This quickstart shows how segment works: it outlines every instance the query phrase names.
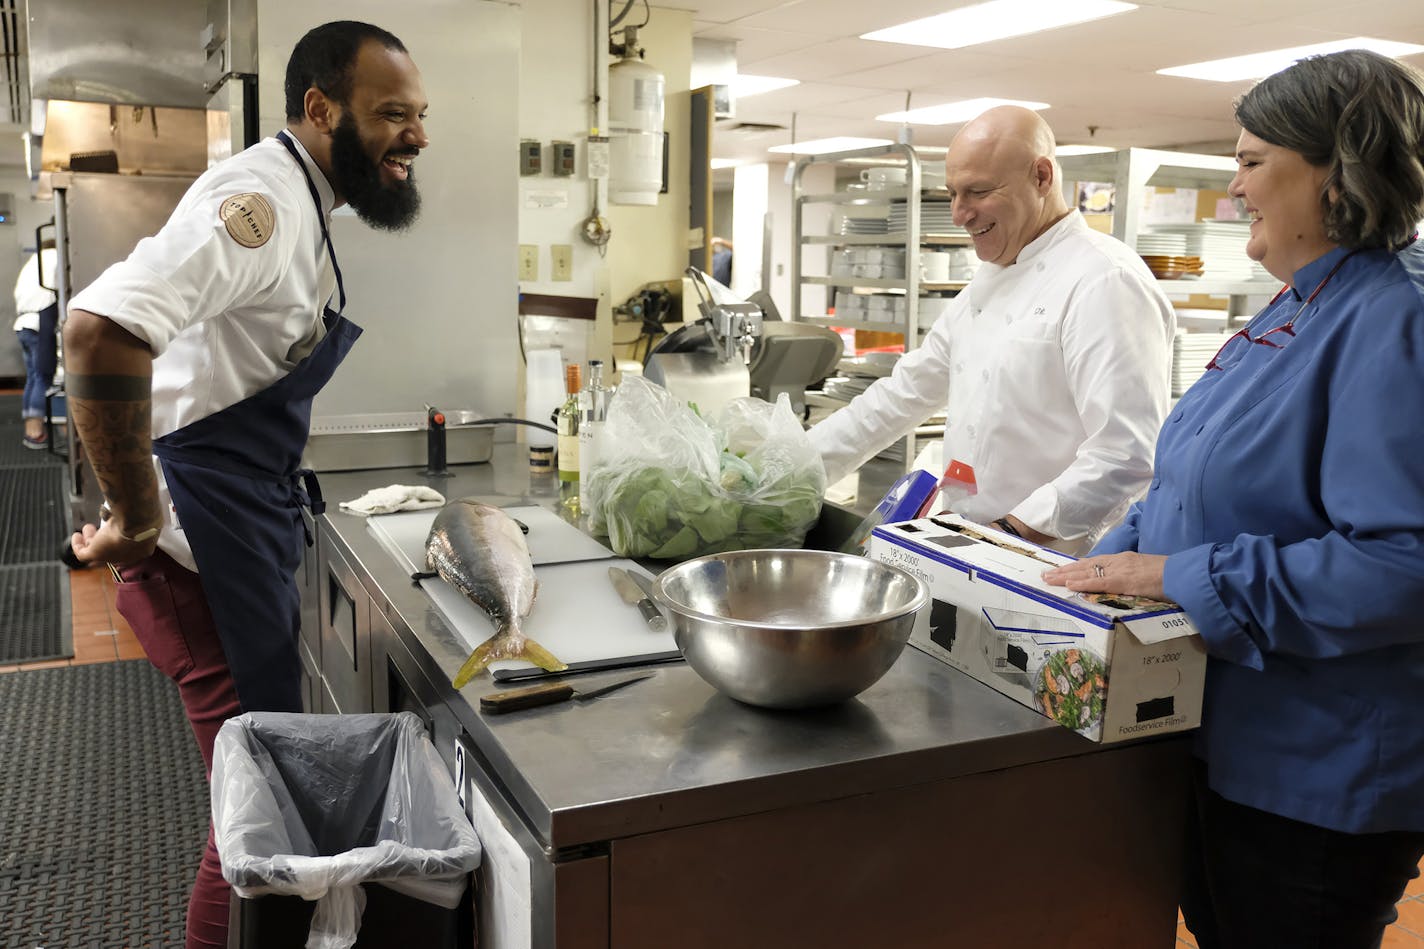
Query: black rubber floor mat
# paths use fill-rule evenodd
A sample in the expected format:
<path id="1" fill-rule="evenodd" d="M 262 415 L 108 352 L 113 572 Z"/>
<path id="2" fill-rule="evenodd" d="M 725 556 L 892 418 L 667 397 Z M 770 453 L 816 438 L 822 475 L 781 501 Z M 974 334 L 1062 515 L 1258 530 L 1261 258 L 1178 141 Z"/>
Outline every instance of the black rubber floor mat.
<path id="1" fill-rule="evenodd" d="M 57 562 L 0 566 L 0 665 L 73 656 L 72 625 L 68 569 Z"/>
<path id="2" fill-rule="evenodd" d="M 56 561 L 65 541 L 69 536 L 67 494 L 65 484 L 65 469 L 60 468 L 0 468 L 0 524 L 6 525 L 0 536 L 0 564 L 42 563 Z"/>
<path id="3" fill-rule="evenodd" d="M 17 421 L 0 423 L 0 468 L 19 467 L 53 467 L 62 469 L 65 461 L 62 453 L 68 450 L 65 429 L 61 426 L 57 426 L 54 431 L 58 449 L 61 454 L 55 454 L 47 449 L 30 449 L 22 443 L 23 427 L 16 414 Z"/>
<path id="4" fill-rule="evenodd" d="M 68 448 L 62 428 L 56 431 L 60 454 L 55 454 L 46 449 L 29 449 L 22 444 L 22 426 L 0 426 L 0 469 L 11 468 L 49 468 L 63 471 L 66 460 L 64 453 Z"/>
<path id="5" fill-rule="evenodd" d="M 0 674 L 0 914 L 0 946 L 90 949 L 97 947 L 182 947 L 187 899 L 207 832 L 209 807 L 202 762 L 172 683 L 142 660 Z"/>

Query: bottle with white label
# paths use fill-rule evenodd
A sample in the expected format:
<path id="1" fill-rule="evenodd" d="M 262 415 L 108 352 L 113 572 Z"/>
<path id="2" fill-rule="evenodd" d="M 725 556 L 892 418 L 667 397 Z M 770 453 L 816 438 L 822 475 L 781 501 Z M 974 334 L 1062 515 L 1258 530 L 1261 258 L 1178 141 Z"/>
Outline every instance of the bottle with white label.
<path id="1" fill-rule="evenodd" d="M 581 382 L 581 366 L 574 362 L 565 368 L 566 398 L 558 412 L 557 429 L 558 474 L 560 485 L 560 500 L 565 507 L 576 510 L 578 506 L 580 465 L 580 440 L 579 435 L 581 416 L 580 394 Z"/>
<path id="2" fill-rule="evenodd" d="M 579 397 L 580 405 L 580 417 L 578 433 L 579 449 L 579 475 L 582 483 L 587 484 L 587 479 L 598 459 L 598 439 L 607 416 L 608 401 L 612 392 L 605 386 L 603 378 L 603 364 L 601 360 L 590 360 L 589 365 L 589 377 Z"/>

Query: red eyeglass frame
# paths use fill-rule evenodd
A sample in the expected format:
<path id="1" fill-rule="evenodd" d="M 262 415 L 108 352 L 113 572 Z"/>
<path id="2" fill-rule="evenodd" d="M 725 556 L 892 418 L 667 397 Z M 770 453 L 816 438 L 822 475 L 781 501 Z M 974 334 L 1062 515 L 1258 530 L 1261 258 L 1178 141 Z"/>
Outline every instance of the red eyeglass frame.
<path id="1" fill-rule="evenodd" d="M 1358 248 L 1343 256 L 1333 267 L 1305 300 L 1290 320 L 1255 337 L 1249 334 L 1249 324 L 1228 338 L 1206 365 L 1206 371 L 1215 370 L 1224 371 L 1227 367 L 1220 364 L 1219 360 L 1221 356 L 1237 337 L 1243 337 L 1251 344 L 1261 344 L 1276 349 L 1284 348 L 1285 343 L 1271 341 L 1267 337 L 1280 333 L 1293 338 L 1295 334 L 1294 325 L 1304 311 L 1316 298 L 1349 258 L 1358 252 Z M 1279 291 L 1262 312 L 1274 305 L 1291 288 L 1287 285 Z"/>

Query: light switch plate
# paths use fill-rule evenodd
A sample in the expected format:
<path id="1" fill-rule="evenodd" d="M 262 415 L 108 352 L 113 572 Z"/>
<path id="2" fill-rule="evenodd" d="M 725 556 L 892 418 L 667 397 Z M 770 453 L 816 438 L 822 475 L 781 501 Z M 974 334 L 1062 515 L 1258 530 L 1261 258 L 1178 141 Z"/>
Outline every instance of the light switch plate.
<path id="1" fill-rule="evenodd" d="M 556 281 L 570 281 L 572 277 L 572 246 L 555 244 L 550 246 L 551 256 L 551 280 Z"/>
<path id="2" fill-rule="evenodd" d="M 538 268 L 539 251 L 538 245 L 528 244 L 519 244 L 519 272 L 518 279 L 522 281 L 534 281 L 539 279 Z"/>

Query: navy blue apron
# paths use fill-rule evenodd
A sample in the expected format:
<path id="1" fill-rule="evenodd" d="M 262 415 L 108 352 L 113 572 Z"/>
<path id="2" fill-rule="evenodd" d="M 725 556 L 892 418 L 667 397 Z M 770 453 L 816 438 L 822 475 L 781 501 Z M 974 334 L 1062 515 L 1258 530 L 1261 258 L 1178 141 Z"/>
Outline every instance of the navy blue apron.
<path id="1" fill-rule="evenodd" d="M 300 508 L 307 505 L 316 516 L 324 509 L 314 473 L 299 466 L 309 432 L 312 400 L 333 375 L 362 330 L 326 305 L 322 314 L 327 332 L 316 348 L 283 378 L 246 399 L 155 440 L 154 444 L 180 525 L 191 548 L 243 711 L 302 711 L 299 653 L 300 594 L 295 578 L 306 536 Z M 291 140 L 284 131 L 277 136 L 296 161 L 308 183 L 335 272 L 341 308 L 345 305 L 344 290 L 317 189 Z"/>

